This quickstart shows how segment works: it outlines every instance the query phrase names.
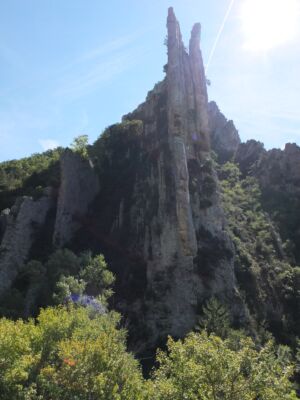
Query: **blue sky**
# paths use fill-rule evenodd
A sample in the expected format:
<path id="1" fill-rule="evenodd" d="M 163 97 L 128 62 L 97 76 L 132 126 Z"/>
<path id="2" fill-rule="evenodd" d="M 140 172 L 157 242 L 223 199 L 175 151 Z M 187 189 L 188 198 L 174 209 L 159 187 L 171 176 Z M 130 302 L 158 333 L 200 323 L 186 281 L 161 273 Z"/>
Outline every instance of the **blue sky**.
<path id="1" fill-rule="evenodd" d="M 166 33 L 166 22 L 167 8 L 172 5 L 180 22 L 184 40 L 188 43 L 190 31 L 194 22 L 202 22 L 202 48 L 204 60 L 208 59 L 216 37 L 231 0 L 155 0 L 149 1 L 139 0 L 10 0 L 0 2 L 0 160 L 23 157 L 58 144 L 66 147 L 76 135 L 88 134 L 91 142 L 97 138 L 106 126 L 119 121 L 122 115 L 132 110 L 145 99 L 147 93 L 155 83 L 163 78 L 163 66 L 166 62 L 166 49 L 163 44 Z M 287 142 L 300 143 L 300 36 L 299 32 L 286 42 L 274 47 L 258 51 L 245 49 L 245 33 L 241 19 L 241 7 L 246 0 L 235 0 L 207 72 L 212 84 L 209 88 L 210 99 L 215 100 L 228 119 L 233 119 L 243 140 L 254 138 L 265 143 L 267 148 L 281 147 Z M 278 29 L 286 29 L 288 25 L 279 24 Z M 254 33 L 257 21 L 253 20 Z"/>

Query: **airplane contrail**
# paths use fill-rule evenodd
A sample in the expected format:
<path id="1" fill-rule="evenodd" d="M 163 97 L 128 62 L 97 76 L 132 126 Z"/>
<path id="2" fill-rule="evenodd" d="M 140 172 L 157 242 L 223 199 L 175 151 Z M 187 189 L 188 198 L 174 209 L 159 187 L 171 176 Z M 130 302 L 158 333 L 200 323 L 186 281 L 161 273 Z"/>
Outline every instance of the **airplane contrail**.
<path id="1" fill-rule="evenodd" d="M 211 51 L 209 55 L 208 59 L 205 69 L 206 73 L 207 72 L 211 62 L 217 46 L 222 33 L 224 29 L 226 23 L 231 11 L 234 4 L 235 0 L 231 0 L 231 1 L 225 15 L 220 28 L 217 35 L 215 40 Z"/>

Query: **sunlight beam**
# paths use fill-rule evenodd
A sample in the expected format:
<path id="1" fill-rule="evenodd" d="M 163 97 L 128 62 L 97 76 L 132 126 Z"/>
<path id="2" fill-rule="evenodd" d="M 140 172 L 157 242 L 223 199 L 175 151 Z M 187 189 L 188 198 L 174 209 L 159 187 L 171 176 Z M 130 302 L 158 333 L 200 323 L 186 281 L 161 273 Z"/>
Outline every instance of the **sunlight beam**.
<path id="1" fill-rule="evenodd" d="M 244 38 L 244 42 L 243 46 L 245 50 L 258 51 L 266 51 L 278 46 L 282 45 L 294 39 L 299 31 L 298 26 L 298 22 L 300 14 L 300 0 L 246 0 L 241 4 L 240 17 Z"/>

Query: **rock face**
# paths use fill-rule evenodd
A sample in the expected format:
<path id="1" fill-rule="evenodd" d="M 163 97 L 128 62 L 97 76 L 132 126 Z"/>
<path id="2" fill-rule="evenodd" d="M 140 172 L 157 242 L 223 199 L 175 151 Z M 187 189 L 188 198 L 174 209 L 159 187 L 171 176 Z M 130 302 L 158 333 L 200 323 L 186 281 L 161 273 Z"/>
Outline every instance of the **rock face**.
<path id="1" fill-rule="evenodd" d="M 99 190 L 99 185 L 98 178 L 95 172 L 92 164 L 90 160 L 84 159 L 78 154 L 68 149 L 62 155 L 60 162 L 61 170 L 61 185 L 59 190 L 59 194 L 55 226 L 53 237 L 54 246 L 62 247 L 72 240 L 74 235 L 81 225 L 80 220 L 87 212 L 89 206 L 95 198 Z"/>
<path id="2" fill-rule="evenodd" d="M 257 177 L 261 187 L 263 204 L 265 209 L 272 217 L 279 228 L 282 239 L 289 242 L 289 246 L 293 247 L 294 262 L 299 265 L 300 259 L 300 198 L 300 147 L 295 144 L 287 143 L 284 150 L 274 149 L 262 152 L 258 160 L 252 167 L 252 174 Z"/>
<path id="3" fill-rule="evenodd" d="M 98 217 L 91 216 L 91 220 L 99 219 L 98 236 L 108 246 L 113 243 L 113 252 L 122 248 L 123 264 L 115 269 L 120 285 L 117 294 L 130 293 L 131 297 L 124 307 L 124 297 L 120 296 L 119 309 L 132 320 L 139 319 L 139 328 L 134 327 L 143 337 L 143 345 L 149 346 L 168 334 L 179 337 L 192 329 L 197 321 L 200 303 L 215 294 L 231 305 L 234 316 L 240 316 L 243 312 L 236 287 L 233 266 L 233 247 L 226 231 L 226 226 L 220 202 L 217 178 L 210 157 L 210 150 L 206 80 L 199 43 L 200 39 L 200 25 L 196 24 L 192 30 L 188 54 L 183 44 L 179 25 L 171 7 L 167 19 L 168 37 L 168 52 L 167 77 L 149 92 L 146 101 L 133 112 L 123 117 L 123 121 L 142 121 L 142 130 L 116 154 L 107 147 L 107 161 L 101 167 L 106 177 L 114 170 L 120 169 L 119 163 L 129 164 L 129 159 L 135 160 L 134 168 L 115 180 L 116 190 L 108 198 L 109 184 L 102 180 L 98 201 Z M 127 267 L 133 254 L 136 261 L 134 269 Z M 140 280 L 130 284 L 139 275 Z M 124 139 L 126 131 L 119 135 Z M 113 131 L 109 138 L 113 142 Z M 110 206 L 106 203 L 110 197 Z"/>
<path id="4" fill-rule="evenodd" d="M 260 185 L 262 193 L 262 204 L 264 208 L 271 216 L 278 227 L 282 240 L 290 242 L 289 247 L 292 245 L 293 249 L 293 262 L 298 264 L 300 260 L 300 199 L 300 147 L 295 144 L 287 143 L 284 150 L 274 149 L 266 151 L 262 143 L 254 140 L 250 140 L 239 145 L 235 158 L 235 162 L 237 162 L 243 175 L 245 176 L 250 175 L 256 177 Z"/>
<path id="5" fill-rule="evenodd" d="M 286 143 L 284 150 L 274 149 L 267 151 L 264 148 L 263 143 L 253 140 L 249 140 L 245 143 L 241 143 L 238 147 L 234 160 L 239 166 L 242 173 L 246 175 L 250 174 L 256 176 L 263 188 L 270 187 L 286 190 L 294 193 L 299 191 L 300 179 L 300 147 L 294 143 Z"/>
<path id="6" fill-rule="evenodd" d="M 260 154 L 260 158 L 255 167 L 255 172 L 259 179 L 263 187 L 270 186 L 289 191 L 290 192 L 299 192 L 300 180 L 300 147 L 295 144 L 287 143 L 283 151 L 279 149 L 273 149 L 267 152 L 266 151 Z"/>
<path id="7" fill-rule="evenodd" d="M 0 218 L 5 219 L 5 229 L 0 248 L 0 295 L 2 295 L 6 289 L 10 287 L 14 279 L 26 260 L 33 244 L 44 224 L 48 213 L 53 206 L 53 198 L 51 193 L 43 195 L 39 200 L 34 200 L 30 197 L 19 198 L 8 214 L 7 210 Z"/>
<path id="8" fill-rule="evenodd" d="M 233 160 L 235 156 L 241 142 L 238 132 L 232 120 L 228 121 L 225 117 L 220 111 L 216 103 L 211 101 L 208 105 L 209 126 L 212 150 L 214 150 L 218 157 L 218 161 L 222 163 Z"/>
<path id="9" fill-rule="evenodd" d="M 264 147 L 263 143 L 259 142 L 255 140 L 249 140 L 245 143 L 241 143 L 238 147 L 237 151 L 233 160 L 238 164 L 243 175 L 249 174 L 256 168 L 263 156 L 267 153 Z"/>

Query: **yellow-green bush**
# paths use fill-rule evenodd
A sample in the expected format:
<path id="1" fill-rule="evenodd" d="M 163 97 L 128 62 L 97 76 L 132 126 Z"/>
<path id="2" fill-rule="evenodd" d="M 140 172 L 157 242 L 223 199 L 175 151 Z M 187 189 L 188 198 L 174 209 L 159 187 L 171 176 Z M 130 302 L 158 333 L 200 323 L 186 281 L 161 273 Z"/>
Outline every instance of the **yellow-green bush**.
<path id="1" fill-rule="evenodd" d="M 294 370 L 285 357 L 277 357 L 272 342 L 257 350 L 252 340 L 241 335 L 237 338 L 231 335 L 229 339 L 223 340 L 213 334 L 209 336 L 206 332 L 189 334 L 185 340 L 175 341 L 169 338 L 167 352 L 159 351 L 157 357 L 158 367 L 154 370 L 151 379 L 145 380 L 142 376 L 140 366 L 131 354 L 126 351 L 125 332 L 117 327 L 119 320 L 118 314 L 112 313 L 91 316 L 87 308 L 70 306 L 66 307 L 60 306 L 42 310 L 36 321 L 20 321 L 14 322 L 4 318 L 0 320 L 0 400 L 7 400 L 244 400 L 291 400 L 297 398 L 291 393 L 292 387 L 289 378 Z"/>
<path id="2" fill-rule="evenodd" d="M 143 382 L 138 362 L 126 351 L 124 331 L 116 329 L 119 318 L 117 314 L 111 313 L 90 318 L 88 310 L 82 307 L 76 308 L 55 307 L 41 311 L 36 324 L 32 321 L 26 322 L 19 321 L 15 322 L 2 318 L 0 325 L 0 396 L 1 400 L 36 399 L 54 400 L 67 399 L 92 399 L 111 400 L 144 399 L 144 391 Z"/>
<path id="3" fill-rule="evenodd" d="M 201 334 L 192 333 L 184 340 L 175 341 L 169 337 L 167 352 L 158 351 L 157 359 L 160 367 L 154 372 L 153 381 L 155 398 L 161 400 L 256 400 L 272 400 L 297 399 L 291 391 L 291 386 L 289 379 L 293 368 L 289 365 L 283 366 L 275 356 L 273 345 L 270 341 L 263 349 L 257 350 L 253 342 L 250 338 L 241 339 L 239 349 L 234 347 L 230 340 L 225 340 L 213 335 L 209 336 L 204 330 Z"/>

